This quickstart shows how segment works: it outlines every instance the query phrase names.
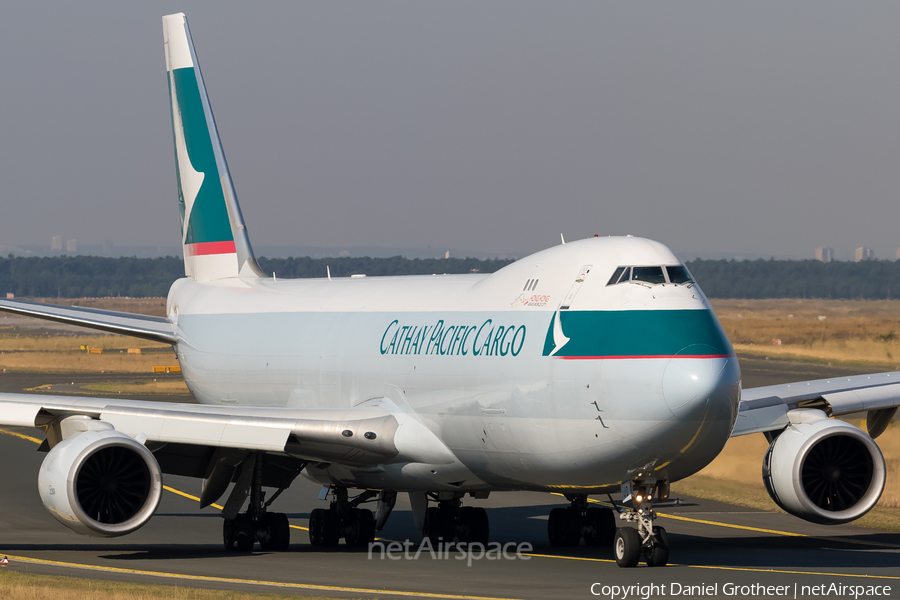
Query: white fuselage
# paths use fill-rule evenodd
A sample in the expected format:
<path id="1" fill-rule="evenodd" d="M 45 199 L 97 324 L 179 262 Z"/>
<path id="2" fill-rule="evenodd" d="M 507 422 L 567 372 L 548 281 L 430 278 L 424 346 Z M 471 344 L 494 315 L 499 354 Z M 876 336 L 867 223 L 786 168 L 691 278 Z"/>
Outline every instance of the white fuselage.
<path id="1" fill-rule="evenodd" d="M 630 283 L 607 286 L 611 274 L 622 265 L 676 265 L 681 263 L 663 244 L 631 237 L 589 239 L 551 248 L 514 263 L 493 274 L 287 280 L 226 279 L 202 284 L 185 278 L 172 286 L 167 309 L 179 339 L 176 349 L 187 384 L 201 403 L 292 408 L 347 408 L 375 403 L 412 416 L 426 426 L 453 459 L 353 468 L 334 464 L 310 466 L 307 473 L 319 481 L 366 487 L 418 490 L 524 489 L 593 492 L 617 490 L 619 483 L 649 470 L 657 479 L 675 481 L 696 472 L 716 457 L 731 433 L 739 403 L 740 373 L 735 355 L 709 304 L 696 285 Z"/>

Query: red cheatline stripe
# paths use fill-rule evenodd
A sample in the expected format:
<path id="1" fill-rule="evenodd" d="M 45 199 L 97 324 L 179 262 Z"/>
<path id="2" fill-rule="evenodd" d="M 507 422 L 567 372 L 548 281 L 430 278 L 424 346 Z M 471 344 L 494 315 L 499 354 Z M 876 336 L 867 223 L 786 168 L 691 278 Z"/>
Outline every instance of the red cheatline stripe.
<path id="1" fill-rule="evenodd" d="M 236 251 L 234 241 L 221 241 L 217 242 L 211 242 L 187 244 L 186 248 L 191 255 L 201 255 L 224 254 L 235 253 Z"/>
<path id="2" fill-rule="evenodd" d="M 611 359 L 669 359 L 676 358 L 699 359 L 722 358 L 732 357 L 734 355 L 728 354 L 717 354 L 715 355 L 632 355 L 610 356 L 560 356 L 554 357 L 566 360 L 588 360 Z"/>

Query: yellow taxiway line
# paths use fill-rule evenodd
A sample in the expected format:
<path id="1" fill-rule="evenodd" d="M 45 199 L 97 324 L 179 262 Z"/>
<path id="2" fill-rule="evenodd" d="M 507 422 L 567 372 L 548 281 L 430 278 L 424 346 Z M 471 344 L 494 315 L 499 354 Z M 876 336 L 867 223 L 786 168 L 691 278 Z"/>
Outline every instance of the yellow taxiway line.
<path id="1" fill-rule="evenodd" d="M 92 570 L 104 572 L 150 576 L 164 578 L 175 578 L 181 580 L 191 580 L 224 583 L 233 583 L 276 587 L 294 589 L 305 589 L 322 591 L 360 593 L 365 594 L 437 598 L 444 598 L 454 600 L 514 600 L 516 599 L 481 596 L 433 593 L 417 591 L 410 591 L 362 588 L 271 581 L 184 574 L 159 571 L 150 571 L 93 565 L 81 564 L 9 555 L 5 555 L 12 561 L 27 563 Z"/>
<path id="2" fill-rule="evenodd" d="M 0 434 L 8 435 L 19 438 L 24 440 L 33 442 L 40 445 L 43 441 L 34 437 L 23 434 L 5 429 L 0 428 Z"/>

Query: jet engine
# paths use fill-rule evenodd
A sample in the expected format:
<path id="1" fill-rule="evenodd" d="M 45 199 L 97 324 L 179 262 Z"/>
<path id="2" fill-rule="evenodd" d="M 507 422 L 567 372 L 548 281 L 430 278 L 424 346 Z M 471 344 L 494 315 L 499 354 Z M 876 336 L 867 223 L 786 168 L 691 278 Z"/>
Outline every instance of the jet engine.
<path id="1" fill-rule="evenodd" d="M 885 482 L 885 462 L 880 449 L 871 437 L 856 427 L 842 421 L 829 419 L 821 410 L 798 410 L 789 412 L 792 422 L 771 444 L 763 460 L 763 479 L 769 495 L 786 512 L 811 522 L 822 524 L 837 524 L 849 522 L 863 516 L 876 504 L 882 493 Z"/>
<path id="2" fill-rule="evenodd" d="M 44 459 L 39 472 L 38 483 L 41 500 L 53 517 L 66 526 L 78 533 L 99 537 L 115 537 L 133 532 L 146 523 L 154 513 L 160 500 L 162 485 L 161 471 L 153 454 L 144 446 L 133 438 L 112 429 L 86 431 L 73 435 L 55 445 Z"/>

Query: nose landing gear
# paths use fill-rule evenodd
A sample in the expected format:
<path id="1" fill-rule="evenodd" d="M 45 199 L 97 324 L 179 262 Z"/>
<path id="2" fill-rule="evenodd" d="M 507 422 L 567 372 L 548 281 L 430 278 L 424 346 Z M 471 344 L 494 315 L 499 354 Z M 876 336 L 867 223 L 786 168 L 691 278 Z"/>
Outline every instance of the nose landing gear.
<path id="1" fill-rule="evenodd" d="M 615 558 L 618 566 L 626 568 L 636 567 L 643 556 L 647 565 L 653 567 L 666 565 L 669 557 L 669 543 L 667 531 L 662 527 L 652 525 L 657 515 L 652 508 L 652 499 L 657 490 L 664 499 L 667 495 L 668 487 L 664 482 L 659 483 L 654 479 L 639 481 L 630 481 L 622 484 L 622 503 L 626 505 L 631 504 L 631 509 L 620 513 L 620 519 L 637 524 L 637 528 L 623 527 L 616 531 L 614 545 Z"/>

